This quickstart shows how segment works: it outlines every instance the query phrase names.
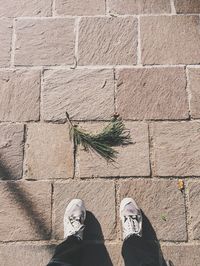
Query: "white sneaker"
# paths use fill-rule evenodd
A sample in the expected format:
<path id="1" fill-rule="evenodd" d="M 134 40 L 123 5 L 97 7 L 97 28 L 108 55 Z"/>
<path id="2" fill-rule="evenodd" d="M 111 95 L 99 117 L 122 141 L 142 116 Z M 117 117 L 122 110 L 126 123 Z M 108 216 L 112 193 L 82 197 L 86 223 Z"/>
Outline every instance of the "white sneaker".
<path id="1" fill-rule="evenodd" d="M 142 215 L 141 211 L 134 200 L 131 198 L 125 198 L 121 201 L 120 208 L 120 217 L 122 222 L 123 232 L 123 237 L 124 241 L 126 239 L 130 236 L 135 234 L 136 235 L 140 237 L 142 236 Z"/>
<path id="2" fill-rule="evenodd" d="M 83 233 L 84 227 L 85 229 L 84 223 L 86 216 L 86 211 L 83 200 L 77 199 L 73 199 L 68 205 L 65 211 L 64 220 L 64 237 L 65 239 L 72 235 L 76 236 L 81 239 L 83 239 Z"/>

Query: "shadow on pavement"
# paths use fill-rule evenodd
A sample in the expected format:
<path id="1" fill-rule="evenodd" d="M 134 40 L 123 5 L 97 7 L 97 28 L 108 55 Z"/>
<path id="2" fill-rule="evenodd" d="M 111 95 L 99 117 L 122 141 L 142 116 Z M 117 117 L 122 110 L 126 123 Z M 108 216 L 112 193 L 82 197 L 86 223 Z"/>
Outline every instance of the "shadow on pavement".
<path id="1" fill-rule="evenodd" d="M 83 256 L 83 261 L 81 266 L 113 266 L 113 265 L 108 252 L 104 244 L 104 239 L 102 231 L 100 224 L 96 218 L 91 212 L 87 211 L 87 217 L 85 222 L 86 226 L 84 233 L 84 237 Z"/>
<path id="2" fill-rule="evenodd" d="M 31 224 L 34 231 L 40 236 L 41 236 L 41 239 L 50 239 L 51 232 L 49 227 L 47 225 L 46 227 L 45 221 L 39 212 L 35 209 L 34 204 L 29 197 L 29 196 L 26 191 L 23 190 L 17 182 L 7 182 L 7 186 L 11 194 L 11 196 L 19 206 L 21 209 L 23 206 L 23 210 L 26 212 L 26 216 L 30 218 L 28 219 L 31 219 Z"/>
<path id="3" fill-rule="evenodd" d="M 24 212 L 25 210 L 25 214 L 31 221 L 31 225 L 33 230 L 40 236 L 41 236 L 41 239 L 50 239 L 51 234 L 51 230 L 47 224 L 46 226 L 45 220 L 42 216 L 36 209 L 35 205 L 30 195 L 24 190 L 20 184 L 20 181 L 16 181 L 16 179 L 6 167 L 5 168 L 2 162 L 0 162 L 0 181 L 4 181 L 8 191 L 10 192 L 10 196 L 14 202 L 18 205 L 19 209 L 23 209 Z"/>
<path id="4" fill-rule="evenodd" d="M 141 237 L 133 236 L 124 241 L 122 249 L 122 255 L 124 259 L 125 265 L 126 266 L 134 266 L 138 265 L 147 266 L 167 266 L 167 264 L 164 259 L 156 234 L 150 222 L 144 213 L 142 213 L 143 217 L 143 236 Z"/>
<path id="5" fill-rule="evenodd" d="M 0 160 L 0 181 L 2 181 L 6 180 L 4 181 L 8 180 L 6 181 L 11 180 L 16 180 L 16 179 L 11 173 L 4 165 Z"/>

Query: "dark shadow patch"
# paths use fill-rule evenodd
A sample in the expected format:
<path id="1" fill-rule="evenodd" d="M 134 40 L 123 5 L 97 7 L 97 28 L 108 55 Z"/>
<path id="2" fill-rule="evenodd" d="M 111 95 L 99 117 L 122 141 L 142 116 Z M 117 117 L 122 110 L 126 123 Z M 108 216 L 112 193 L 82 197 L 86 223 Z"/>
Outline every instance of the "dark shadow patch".
<path id="1" fill-rule="evenodd" d="M 104 238 L 100 224 L 96 218 L 91 212 L 87 211 L 87 217 L 85 222 L 86 226 L 84 233 L 83 255 L 82 258 L 83 258 L 81 266 L 113 266 L 113 265 L 108 252 L 104 244 Z"/>
<path id="2" fill-rule="evenodd" d="M 45 223 L 45 221 L 43 217 L 41 217 L 41 213 L 38 212 L 35 207 L 33 201 L 32 203 L 31 198 L 26 191 L 22 189 L 22 188 L 18 182 L 8 181 L 6 184 L 11 196 L 15 202 L 19 205 L 19 208 L 21 208 L 25 211 L 26 215 L 30 220 L 31 218 L 31 224 L 34 231 L 35 229 L 36 234 L 42 238 L 40 239 L 50 239 L 51 234 L 51 230 L 50 229 Z"/>
<path id="3" fill-rule="evenodd" d="M 167 264 L 164 259 L 155 231 L 152 226 L 150 222 L 144 213 L 142 213 L 143 217 L 143 236 L 141 237 L 134 235 L 130 237 L 126 240 L 124 241 L 122 249 L 122 255 L 124 259 L 125 265 L 126 266 L 136 266 L 140 265 L 147 266 L 167 266 Z"/>
<path id="4" fill-rule="evenodd" d="M 93 243 L 84 243 L 83 252 L 83 260 L 81 266 L 113 266 L 113 265 L 108 252 L 104 244 L 102 243 L 97 244 Z"/>
<path id="5" fill-rule="evenodd" d="M 16 178 L 12 175 L 11 171 L 8 170 L 0 160 L 0 182 L 2 179 L 2 181 L 6 180 L 4 181 L 9 180 L 16 180 Z"/>
<path id="6" fill-rule="evenodd" d="M 94 215 L 89 211 L 87 211 L 85 223 L 84 238 L 85 241 L 104 241 L 104 237 L 102 231 L 100 223 L 98 221 Z"/>

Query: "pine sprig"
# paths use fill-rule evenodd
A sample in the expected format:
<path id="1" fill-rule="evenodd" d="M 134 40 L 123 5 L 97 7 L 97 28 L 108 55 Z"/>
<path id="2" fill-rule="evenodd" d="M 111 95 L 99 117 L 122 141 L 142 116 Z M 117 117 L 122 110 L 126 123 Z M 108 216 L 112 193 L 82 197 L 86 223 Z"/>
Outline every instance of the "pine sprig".
<path id="1" fill-rule="evenodd" d="M 95 139 L 99 142 L 101 142 L 107 145 L 111 146 L 115 146 L 126 145 L 130 144 L 131 140 L 130 135 L 130 131 L 126 129 L 124 124 L 121 118 L 117 116 L 114 116 L 110 123 L 102 130 L 102 132 L 96 135 L 93 135 L 94 139 Z"/>
<path id="2" fill-rule="evenodd" d="M 96 134 L 89 133 L 84 130 L 79 128 L 77 125 L 73 125 L 69 117 L 68 113 L 66 113 L 67 119 L 69 123 L 70 127 L 70 140 L 74 142 L 75 148 L 81 145 L 86 151 L 90 151 L 94 152 L 108 161 L 114 162 L 117 157 L 118 153 L 113 147 L 123 145 L 127 145 L 131 143 L 130 131 L 126 129 L 122 119 L 115 115 L 111 121 L 100 133 Z"/>

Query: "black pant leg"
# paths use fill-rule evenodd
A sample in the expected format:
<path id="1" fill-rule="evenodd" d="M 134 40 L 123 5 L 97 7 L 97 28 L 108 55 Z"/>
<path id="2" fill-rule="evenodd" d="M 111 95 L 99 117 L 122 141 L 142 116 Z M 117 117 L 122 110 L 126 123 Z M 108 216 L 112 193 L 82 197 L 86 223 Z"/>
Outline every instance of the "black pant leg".
<path id="1" fill-rule="evenodd" d="M 74 236 L 71 236 L 68 238 L 63 242 L 57 246 L 54 254 L 51 260 L 47 266 L 80 266 L 81 262 L 82 253 L 82 249 L 83 241 L 80 239 Z"/>
<path id="2" fill-rule="evenodd" d="M 122 253 L 123 259 L 124 257 L 125 266 L 159 266 L 159 249 L 156 243 L 147 241 L 142 238 L 137 236 L 138 235 L 133 235 L 123 242 Z"/>

